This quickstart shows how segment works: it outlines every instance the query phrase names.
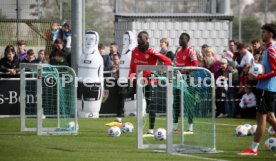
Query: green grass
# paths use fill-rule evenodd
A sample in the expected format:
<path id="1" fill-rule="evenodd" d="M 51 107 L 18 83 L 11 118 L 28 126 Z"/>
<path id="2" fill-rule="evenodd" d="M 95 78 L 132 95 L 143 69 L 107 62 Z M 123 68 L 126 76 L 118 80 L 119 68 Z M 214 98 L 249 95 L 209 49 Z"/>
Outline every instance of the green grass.
<path id="1" fill-rule="evenodd" d="M 267 133 L 264 137 L 259 149 L 259 156 L 254 157 L 244 156 L 242 157 L 235 154 L 251 144 L 253 138 L 252 136 L 244 137 L 237 137 L 232 134 L 236 125 L 247 123 L 255 124 L 255 120 L 229 119 L 217 119 L 217 150 L 223 150 L 224 152 L 216 154 L 191 154 L 187 156 L 179 156 L 155 152 L 152 150 L 137 150 L 136 145 L 136 134 L 134 133 L 123 134 L 119 137 L 115 137 L 115 138 L 107 136 L 107 128 L 104 123 L 113 121 L 114 117 L 106 117 L 108 118 L 92 119 L 80 119 L 79 124 L 80 128 L 79 135 L 75 136 L 38 136 L 34 133 L 19 133 L 19 118 L 4 118 L 0 119 L 0 160 L 3 161 L 81 161 L 85 160 L 106 161 L 137 161 L 135 160 L 154 161 L 172 160 L 176 161 L 180 160 L 199 161 L 204 159 L 200 158 L 194 158 L 194 156 L 199 157 L 206 157 L 216 159 L 240 161 L 247 161 L 264 160 L 269 161 L 276 160 L 276 156 L 272 156 L 276 153 L 274 153 L 264 150 L 264 140 L 268 138 Z M 124 122 L 128 121 L 134 123 L 136 122 L 135 118 L 123 118 Z"/>

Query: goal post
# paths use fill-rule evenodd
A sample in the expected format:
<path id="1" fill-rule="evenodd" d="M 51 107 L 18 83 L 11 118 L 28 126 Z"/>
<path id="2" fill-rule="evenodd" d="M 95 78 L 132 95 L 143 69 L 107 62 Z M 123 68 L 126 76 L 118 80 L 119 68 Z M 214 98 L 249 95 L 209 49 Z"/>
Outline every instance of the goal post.
<path id="1" fill-rule="evenodd" d="M 172 153 L 172 142 L 173 144 L 172 135 L 172 110 L 168 110 L 173 108 L 172 107 L 172 98 L 171 100 L 172 92 L 172 67 L 170 66 L 154 66 L 140 65 L 142 66 L 138 66 L 136 74 L 137 76 L 137 81 L 136 85 L 137 93 L 137 145 L 138 149 L 152 148 L 153 149 L 162 149 L 166 148 L 168 153 Z M 143 115 L 143 106 L 144 92 L 146 92 L 144 88 L 146 84 L 144 80 L 143 73 L 146 70 L 160 71 L 165 72 L 166 78 L 167 81 L 168 79 L 168 83 L 166 86 L 166 108 L 167 114 L 166 118 L 167 136 L 166 144 L 144 144 L 143 134 L 145 133 L 144 129 L 143 120 L 144 116 Z"/>
<path id="2" fill-rule="evenodd" d="M 161 66 L 138 66 L 136 75 L 137 75 L 137 120 L 137 145 L 138 149 L 165 149 L 167 153 L 213 153 L 217 152 L 216 149 L 215 102 L 215 81 L 212 73 L 207 69 L 199 67 L 183 67 Z M 166 129 L 166 140 L 160 141 L 161 140 L 156 141 L 153 135 L 147 135 L 147 129 L 154 127 L 154 133 L 158 128 L 162 128 Z M 147 107 L 147 115 L 143 117 L 142 114 L 142 101 L 144 97 L 146 97 Z M 151 71 L 152 73 L 150 77 L 146 78 L 143 77 L 143 71 Z M 193 131 L 187 131 L 190 124 L 193 125 Z M 151 87 L 148 89 L 149 83 Z M 174 131 L 176 127 L 178 131 Z"/>
<path id="3" fill-rule="evenodd" d="M 20 128 L 21 132 L 37 132 L 37 135 L 72 135 L 77 134 L 78 130 L 77 113 L 77 96 L 76 75 L 73 69 L 69 67 L 65 66 L 53 66 L 46 64 L 31 64 L 21 63 L 20 67 Z"/>

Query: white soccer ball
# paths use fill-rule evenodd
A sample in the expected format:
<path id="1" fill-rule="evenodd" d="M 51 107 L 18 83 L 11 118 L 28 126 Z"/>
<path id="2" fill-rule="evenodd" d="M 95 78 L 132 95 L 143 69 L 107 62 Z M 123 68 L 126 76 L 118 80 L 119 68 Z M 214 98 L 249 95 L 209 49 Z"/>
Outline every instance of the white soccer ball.
<path id="1" fill-rule="evenodd" d="M 253 63 L 250 69 L 249 68 L 249 73 L 258 74 L 264 74 L 264 68 L 262 64 L 259 64 Z"/>
<path id="2" fill-rule="evenodd" d="M 77 132 L 79 129 L 79 127 L 78 122 L 75 126 L 75 121 L 70 121 L 67 125 L 66 129 L 70 131 L 76 130 L 75 129 L 75 127 Z"/>
<path id="3" fill-rule="evenodd" d="M 276 149 L 276 138 L 271 137 L 265 141 L 265 147 L 267 150 L 274 151 L 275 153 Z"/>
<path id="4" fill-rule="evenodd" d="M 108 135 L 114 137 L 119 137 L 121 135 L 121 131 L 119 127 L 115 126 L 113 126 L 109 128 L 108 131 Z"/>
<path id="5" fill-rule="evenodd" d="M 154 134 L 155 140 L 159 140 L 157 141 L 162 140 L 166 140 L 166 129 L 162 128 L 158 128 L 155 132 Z"/>
<path id="6" fill-rule="evenodd" d="M 127 133 L 132 133 L 134 131 L 134 127 L 132 123 L 128 122 L 124 123 L 123 123 L 121 127 L 122 132 Z"/>
<path id="7" fill-rule="evenodd" d="M 247 124 L 242 125 L 246 127 L 248 131 L 247 135 L 250 135 L 250 132 L 249 132 L 252 126 L 253 125 Z"/>
<path id="8" fill-rule="evenodd" d="M 235 131 L 235 132 L 237 136 L 247 136 L 248 132 L 248 130 L 245 126 L 241 125 L 239 125 L 239 127 L 238 125 Z"/>
<path id="9" fill-rule="evenodd" d="M 257 127 L 257 125 L 251 125 L 253 126 L 249 129 L 248 134 L 251 135 L 255 135 Z"/>
<path id="10" fill-rule="evenodd" d="M 274 136 L 276 133 L 271 125 L 268 129 L 268 132 L 270 136 Z"/>

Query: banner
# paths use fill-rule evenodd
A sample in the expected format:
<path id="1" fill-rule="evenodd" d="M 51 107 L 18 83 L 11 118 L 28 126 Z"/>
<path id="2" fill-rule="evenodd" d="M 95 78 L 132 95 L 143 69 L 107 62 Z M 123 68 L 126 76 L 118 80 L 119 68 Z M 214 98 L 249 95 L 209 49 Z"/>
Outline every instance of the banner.
<path id="1" fill-rule="evenodd" d="M 0 80 L 0 115 L 20 115 L 20 80 Z M 117 107 L 119 102 L 118 90 L 117 86 L 113 87 L 105 87 L 105 89 L 104 93 L 105 99 L 102 104 L 100 112 L 100 115 L 105 115 L 116 114 Z"/>

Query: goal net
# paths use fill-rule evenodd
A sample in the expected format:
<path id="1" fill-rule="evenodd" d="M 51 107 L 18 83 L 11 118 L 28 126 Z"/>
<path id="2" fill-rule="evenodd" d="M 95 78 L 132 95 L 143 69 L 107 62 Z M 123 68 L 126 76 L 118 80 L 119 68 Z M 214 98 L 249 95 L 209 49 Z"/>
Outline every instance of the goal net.
<path id="1" fill-rule="evenodd" d="M 56 135 L 77 134 L 78 128 L 77 117 L 76 92 L 76 88 L 75 81 L 76 75 L 73 69 L 69 67 L 65 66 L 53 66 L 46 64 L 26 64 L 22 63 L 20 66 L 20 112 L 21 132 L 30 131 L 37 132 L 38 135 Z"/>
<path id="2" fill-rule="evenodd" d="M 215 98 L 214 79 L 210 71 L 204 68 L 196 67 L 182 67 L 184 68 L 161 66 L 139 66 L 137 72 L 137 110 L 138 115 L 137 120 L 137 142 L 138 148 L 166 149 L 167 153 L 212 153 L 216 152 L 215 119 Z M 141 114 L 141 99 L 145 97 L 147 104 L 146 110 L 148 114 L 143 118 Z M 166 138 L 159 138 L 159 128 L 166 129 Z M 142 71 L 151 71 L 152 73 L 149 77 L 143 78 Z M 153 136 L 151 130 L 148 129 L 153 129 Z"/>

